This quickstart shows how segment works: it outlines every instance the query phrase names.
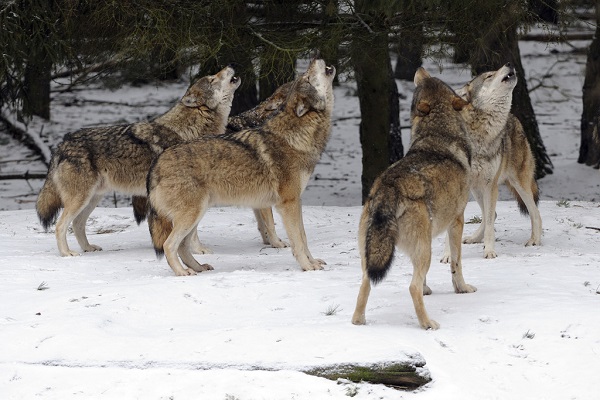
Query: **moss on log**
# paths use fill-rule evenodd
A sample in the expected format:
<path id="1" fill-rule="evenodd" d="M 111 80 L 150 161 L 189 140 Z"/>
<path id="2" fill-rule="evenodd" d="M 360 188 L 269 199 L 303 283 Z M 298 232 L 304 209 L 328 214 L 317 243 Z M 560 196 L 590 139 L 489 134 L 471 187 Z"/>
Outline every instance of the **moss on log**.
<path id="1" fill-rule="evenodd" d="M 397 363 L 389 362 L 384 363 L 364 365 L 354 364 L 343 364 L 317 367 L 313 369 L 302 371 L 310 375 L 321 377 L 332 380 L 345 379 L 355 382 L 367 382 L 375 384 L 382 384 L 400 389 L 412 390 L 432 381 L 428 371 L 422 368 L 425 363 Z"/>

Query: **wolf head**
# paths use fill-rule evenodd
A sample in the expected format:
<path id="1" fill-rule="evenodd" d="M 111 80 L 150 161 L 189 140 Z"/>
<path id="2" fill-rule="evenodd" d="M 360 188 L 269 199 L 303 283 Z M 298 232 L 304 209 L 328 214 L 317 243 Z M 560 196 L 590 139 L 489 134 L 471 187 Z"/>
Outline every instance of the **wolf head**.
<path id="1" fill-rule="evenodd" d="M 472 103 L 474 107 L 480 110 L 499 111 L 510 110 L 512 99 L 512 92 L 517 83 L 517 78 L 513 66 L 508 63 L 496 71 L 484 72 L 473 79 L 462 88 L 457 91 L 458 94 L 468 101 Z"/>
<path id="2" fill-rule="evenodd" d="M 193 84 L 187 91 L 181 100 L 182 105 L 191 108 L 206 108 L 211 110 L 215 110 L 220 106 L 231 108 L 234 93 L 241 83 L 241 79 L 235 75 L 235 70 L 229 66 L 220 71 L 216 74 L 203 77 Z M 228 109 L 226 115 L 230 114 Z"/>
<path id="3" fill-rule="evenodd" d="M 421 67 L 415 73 L 414 81 L 416 88 L 413 97 L 411 108 L 411 121 L 418 120 L 427 116 L 432 113 L 435 113 L 442 117 L 449 116 L 453 111 L 458 112 L 462 111 L 469 103 L 455 93 L 453 89 L 439 79 L 430 76 L 426 70 Z"/>
<path id="4" fill-rule="evenodd" d="M 332 84 L 336 69 L 332 66 L 327 66 L 323 59 L 313 59 L 306 72 L 295 81 L 289 95 L 287 102 L 287 107 L 293 107 L 294 111 L 298 117 L 301 117 L 311 110 L 331 112 L 333 105 L 333 91 Z"/>

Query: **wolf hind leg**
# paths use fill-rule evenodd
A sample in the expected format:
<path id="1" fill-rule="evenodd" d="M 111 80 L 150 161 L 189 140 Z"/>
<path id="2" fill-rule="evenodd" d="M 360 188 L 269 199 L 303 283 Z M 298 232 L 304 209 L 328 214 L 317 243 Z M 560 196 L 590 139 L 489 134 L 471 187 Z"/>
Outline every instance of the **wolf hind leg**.
<path id="1" fill-rule="evenodd" d="M 70 249 L 67 242 L 67 234 L 68 228 L 71 224 L 87 206 L 92 198 L 92 196 L 87 196 L 81 195 L 90 193 L 90 191 L 80 189 L 80 193 L 73 196 L 65 197 L 63 211 L 56 224 L 55 234 L 60 255 L 64 257 L 71 256 L 79 256 L 80 254 Z M 82 220 L 84 221 L 78 220 L 78 224 L 77 231 L 85 230 L 85 223 L 86 218 Z M 83 223 L 83 228 L 81 227 Z"/>
<path id="2" fill-rule="evenodd" d="M 289 244 L 280 239 L 277 234 L 275 229 L 275 225 L 273 215 L 272 208 L 268 208 L 258 209 L 253 209 L 257 223 L 257 227 L 261 235 L 264 244 L 269 245 L 275 248 L 284 248 L 289 246 Z"/>
<path id="3" fill-rule="evenodd" d="M 207 264 L 201 264 L 193 257 L 192 250 L 194 242 L 194 238 L 198 239 L 196 234 L 195 236 L 193 232 L 197 232 L 197 224 L 191 231 L 184 239 L 179 247 L 178 253 L 181 259 L 186 266 L 190 268 L 196 272 L 201 272 L 214 269 L 211 265 Z"/>
<path id="4" fill-rule="evenodd" d="M 439 328 L 439 324 L 428 316 L 424 303 L 424 290 L 427 273 L 430 267 L 431 259 L 431 236 L 429 233 L 429 241 L 426 237 L 422 237 L 415 245 L 411 251 L 410 257 L 413 265 L 413 276 L 409 288 L 415 310 L 420 326 L 425 329 L 431 329 L 435 330 Z"/>
<path id="5" fill-rule="evenodd" d="M 542 223 L 540 212 L 536 204 L 536 193 L 533 192 L 533 189 L 527 191 L 525 187 L 535 188 L 537 187 L 535 181 L 529 183 L 529 185 L 524 187 L 521 183 L 521 182 L 515 179 L 510 179 L 509 183 L 516 192 L 526 206 L 531 222 L 531 237 L 525 244 L 525 246 L 532 246 L 541 245 Z"/>
<path id="6" fill-rule="evenodd" d="M 192 201 L 186 202 L 188 207 L 180 211 L 172 210 L 174 215 L 172 221 L 173 227 L 163 246 L 164 250 L 165 256 L 169 265 L 177 276 L 196 275 L 195 268 L 184 268 L 179 259 L 180 255 L 183 262 L 200 270 L 204 270 L 191 254 L 191 243 L 193 236 L 193 231 L 197 226 L 200 220 L 205 213 L 208 207 L 208 199 L 205 198 L 196 203 Z"/>
<path id="7" fill-rule="evenodd" d="M 193 254 L 213 254 L 213 251 L 208 247 L 203 244 L 200 240 L 198 236 L 198 232 L 197 225 L 196 225 L 191 232 L 192 234 L 189 245 Z"/>
<path id="8" fill-rule="evenodd" d="M 362 325 L 366 324 L 366 319 L 365 315 L 366 307 L 371 288 L 370 279 L 366 270 L 365 265 L 365 260 L 362 261 L 363 267 L 363 273 L 362 280 L 357 299 L 356 307 L 352 319 L 352 323 L 355 325 Z"/>
<path id="9" fill-rule="evenodd" d="M 73 230 L 77 241 L 84 252 L 102 251 L 102 248 L 96 245 L 90 244 L 87 238 L 85 230 L 87 220 L 102 198 L 102 195 L 98 194 L 94 194 L 91 198 L 88 203 L 78 215 L 74 218 L 73 223 Z"/>

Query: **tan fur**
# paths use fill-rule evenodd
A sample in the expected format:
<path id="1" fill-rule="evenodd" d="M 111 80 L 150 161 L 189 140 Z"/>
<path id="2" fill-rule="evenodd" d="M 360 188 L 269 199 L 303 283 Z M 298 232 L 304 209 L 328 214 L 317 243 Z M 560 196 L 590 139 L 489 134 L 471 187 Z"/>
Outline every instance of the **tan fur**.
<path id="1" fill-rule="evenodd" d="M 191 254 L 190 244 L 197 225 L 208 208 L 216 203 L 264 209 L 274 205 L 281 215 L 294 255 L 303 270 L 322 269 L 324 261 L 313 258 L 308 249 L 301 215 L 301 196 L 306 184 L 306 177 L 311 174 L 323 151 L 330 135 L 333 101 L 332 82 L 335 71 L 332 67 L 326 67 L 323 60 L 313 60 L 305 74 L 295 81 L 281 111 L 265 122 L 262 127 L 204 139 L 172 147 L 166 150 L 153 164 L 148 177 L 148 196 L 151 208 L 149 223 L 154 245 L 158 254 L 164 251 L 168 262 L 176 275 L 188 275 L 211 269 L 210 265 L 198 263 Z M 161 243 L 165 228 L 170 226 L 163 221 L 171 221 L 172 227 L 165 241 Z M 188 268 L 182 266 L 179 257 Z"/>
<path id="2" fill-rule="evenodd" d="M 462 95 L 473 104 L 473 111 L 469 116 L 469 130 L 473 144 L 473 159 L 471 191 L 482 211 L 482 223 L 474 234 L 463 239 L 463 243 L 484 243 L 484 258 L 496 258 L 494 223 L 496 216 L 496 206 L 498 195 L 498 185 L 505 183 L 517 200 L 522 213 L 530 216 L 532 231 L 526 246 L 541 245 L 542 225 L 541 217 L 537 206 L 539 195 L 538 187 L 535 178 L 535 161 L 521 124 L 515 116 L 509 112 L 512 99 L 512 89 L 516 84 L 516 77 L 501 81 L 508 71 L 514 74 L 511 66 L 508 64 L 498 70 L 481 74 L 458 91 Z M 447 244 L 442 262 L 449 262 L 449 250 Z M 498 77 L 493 83 L 487 84 L 486 88 L 482 89 L 483 82 L 492 80 Z M 510 89 L 505 85 L 510 84 Z"/>
<path id="3" fill-rule="evenodd" d="M 277 112 L 287 97 L 293 82 L 289 82 L 278 87 L 272 95 L 255 107 L 240 114 L 228 118 L 225 133 L 231 133 L 246 129 L 258 127 Z M 254 212 L 258 229 L 260 233 L 264 244 L 277 248 L 283 248 L 289 245 L 280 239 L 276 232 L 272 209 L 270 207 L 265 209 L 255 209 Z M 148 213 L 148 206 L 146 196 L 132 196 L 132 203 L 135 217 L 138 224 L 145 220 Z M 194 231 L 192 241 L 192 251 L 196 254 L 205 254 L 212 253 L 212 250 L 202 244 L 199 239 L 196 231 Z M 214 133 L 207 132 L 209 135 Z"/>
<path id="4" fill-rule="evenodd" d="M 189 88 L 181 100 L 165 114 L 150 122 L 143 122 L 127 125 L 83 129 L 66 135 L 53 153 L 47 179 L 38 197 L 36 208 L 41 222 L 47 229 L 55 220 L 61 207 L 65 207 L 56 225 L 56 237 L 60 254 L 64 256 L 79 255 L 68 247 L 66 236 L 68 228 L 72 221 L 76 238 L 83 251 L 98 251 L 100 247 L 89 243 L 85 233 L 85 226 L 87 219 L 104 194 L 113 190 L 137 196 L 135 203 L 139 208 L 146 193 L 146 179 L 152 160 L 167 147 L 211 133 L 215 134 L 224 132 L 234 92 L 240 83 L 232 68 L 227 67 L 215 75 L 202 78 Z"/>
<path id="5" fill-rule="evenodd" d="M 468 201 L 471 152 L 471 147 L 464 118 L 471 106 L 440 80 L 429 76 L 421 67 L 415 75 L 416 88 L 411 109 L 412 131 L 412 144 L 405 157 L 390 167 L 375 181 L 362 212 L 358 233 L 363 275 L 352 323 L 357 324 L 366 324 L 365 312 L 372 281 L 376 284 L 383 279 L 391 266 L 396 246 L 409 256 L 413 265 L 413 276 L 409 289 L 419 323 L 424 329 L 437 329 L 439 324 L 427 316 L 422 295 L 432 293 L 426 283 L 426 275 L 430 267 L 432 238 L 447 230 L 451 238 L 451 267 L 453 287 L 456 293 L 470 293 L 476 291 L 475 287 L 465 283 L 462 273 L 461 254 L 461 242 L 464 209 Z"/>

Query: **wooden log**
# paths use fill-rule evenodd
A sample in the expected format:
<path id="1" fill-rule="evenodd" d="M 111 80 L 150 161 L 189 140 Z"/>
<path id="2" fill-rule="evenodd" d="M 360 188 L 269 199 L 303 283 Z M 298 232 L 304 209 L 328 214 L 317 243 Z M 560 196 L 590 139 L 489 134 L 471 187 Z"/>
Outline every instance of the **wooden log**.
<path id="1" fill-rule="evenodd" d="M 312 369 L 303 371 L 304 373 L 332 380 L 345 379 L 355 382 L 366 382 L 376 384 L 381 384 L 393 387 L 397 389 L 410 390 L 420 387 L 431 381 L 431 378 L 427 370 L 423 370 L 424 362 L 410 363 L 400 363 L 388 362 L 386 363 L 364 364 L 341 364 L 337 365 L 316 367 Z"/>

